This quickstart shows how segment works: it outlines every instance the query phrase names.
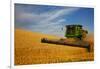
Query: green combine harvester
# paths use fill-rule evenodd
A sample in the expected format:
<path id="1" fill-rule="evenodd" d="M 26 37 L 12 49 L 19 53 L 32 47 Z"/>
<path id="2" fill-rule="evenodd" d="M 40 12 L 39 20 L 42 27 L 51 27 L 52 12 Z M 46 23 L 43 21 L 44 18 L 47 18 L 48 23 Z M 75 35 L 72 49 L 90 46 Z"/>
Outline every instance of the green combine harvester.
<path id="1" fill-rule="evenodd" d="M 83 29 L 82 26 L 83 25 L 66 25 L 66 29 L 65 36 L 67 38 L 62 38 L 58 40 L 53 39 L 55 40 L 51 40 L 47 38 L 42 38 L 41 41 L 43 43 L 47 43 L 59 45 L 63 45 L 76 47 L 86 48 L 90 53 L 90 46 L 89 42 L 85 41 L 84 42 L 84 38 L 86 38 L 86 36 L 88 33 L 88 31 Z"/>

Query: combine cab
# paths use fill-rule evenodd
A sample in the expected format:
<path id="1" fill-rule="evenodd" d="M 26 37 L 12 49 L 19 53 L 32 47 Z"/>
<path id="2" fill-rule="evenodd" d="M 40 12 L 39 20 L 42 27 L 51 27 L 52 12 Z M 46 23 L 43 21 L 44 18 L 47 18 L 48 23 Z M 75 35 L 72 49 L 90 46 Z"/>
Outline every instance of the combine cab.
<path id="1" fill-rule="evenodd" d="M 49 43 L 59 45 L 64 45 L 77 47 L 86 48 L 89 52 L 90 50 L 90 44 L 88 42 L 84 41 L 84 39 L 88 33 L 88 31 L 84 30 L 82 27 L 82 25 L 66 25 L 66 30 L 65 35 L 66 39 L 60 38 L 62 39 L 56 40 L 51 40 L 46 38 L 42 38 L 41 41 L 43 43 Z M 71 40 L 72 39 L 74 40 Z"/>
<path id="2" fill-rule="evenodd" d="M 79 38 L 81 41 L 83 37 L 84 38 L 85 38 L 87 33 L 89 33 L 85 30 L 83 30 L 82 25 L 66 25 L 66 30 L 65 37 L 70 38 Z"/>

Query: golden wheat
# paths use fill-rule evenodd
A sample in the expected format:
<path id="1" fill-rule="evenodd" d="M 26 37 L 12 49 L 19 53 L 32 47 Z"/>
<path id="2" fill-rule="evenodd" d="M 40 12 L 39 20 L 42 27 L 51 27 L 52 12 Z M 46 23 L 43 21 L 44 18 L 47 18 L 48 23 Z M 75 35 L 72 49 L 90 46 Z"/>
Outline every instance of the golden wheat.
<path id="1" fill-rule="evenodd" d="M 48 35 L 43 34 L 34 32 L 27 31 L 19 29 L 16 29 L 15 32 L 15 55 L 14 57 L 15 61 L 15 65 L 20 65 L 31 64 L 35 64 L 50 63 L 55 63 L 64 62 L 68 62 L 81 61 L 94 60 L 94 56 L 93 52 L 86 52 L 88 51 L 84 48 L 70 47 L 71 46 L 58 45 L 45 43 L 41 43 L 41 38 L 45 38 L 44 37 L 51 39 L 60 39 L 60 37 Z M 93 43 L 93 41 L 90 42 Z"/>

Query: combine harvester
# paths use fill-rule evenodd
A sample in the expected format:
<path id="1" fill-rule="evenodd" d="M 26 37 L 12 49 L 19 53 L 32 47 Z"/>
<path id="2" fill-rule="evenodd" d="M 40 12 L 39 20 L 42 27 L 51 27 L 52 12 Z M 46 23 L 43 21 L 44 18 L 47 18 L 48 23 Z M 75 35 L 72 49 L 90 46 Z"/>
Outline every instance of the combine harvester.
<path id="1" fill-rule="evenodd" d="M 83 25 L 66 25 L 66 30 L 65 37 L 67 38 L 62 38 L 58 40 L 53 40 L 46 38 L 42 38 L 41 41 L 43 43 L 49 43 L 59 45 L 63 45 L 77 47 L 86 48 L 89 53 L 90 51 L 90 46 L 89 42 L 88 42 L 83 39 L 87 37 L 86 36 L 88 33 L 88 31 L 83 29 L 82 26 Z"/>

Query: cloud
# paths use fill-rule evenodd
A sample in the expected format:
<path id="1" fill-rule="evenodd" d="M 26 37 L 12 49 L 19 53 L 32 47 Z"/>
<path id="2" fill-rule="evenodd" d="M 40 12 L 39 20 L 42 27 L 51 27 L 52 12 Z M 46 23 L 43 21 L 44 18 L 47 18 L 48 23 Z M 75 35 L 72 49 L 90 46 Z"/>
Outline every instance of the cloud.
<path id="1" fill-rule="evenodd" d="M 73 12 L 79 9 L 80 8 L 66 8 L 68 9 L 55 10 L 55 11 L 46 13 L 48 15 L 50 16 L 48 18 L 41 22 L 42 23 L 43 23 L 54 20 L 59 17 L 64 15 L 68 15 Z M 50 13 L 52 14 L 49 15 L 49 13 Z"/>
<path id="2" fill-rule="evenodd" d="M 15 12 L 15 26 L 16 28 L 20 28 L 27 29 L 33 31 L 40 32 L 48 34 L 58 35 L 59 36 L 63 36 L 64 34 L 64 30 L 62 30 L 60 29 L 64 26 L 63 23 L 67 21 L 66 20 L 65 18 L 60 18 L 62 17 L 66 15 L 66 16 L 71 14 L 76 11 L 80 9 L 78 8 L 69 8 L 57 9 L 48 11 L 44 10 L 46 11 L 44 12 L 37 13 L 33 11 L 29 12 L 26 12 L 24 8 L 24 11 L 22 10 L 23 8 L 21 7 L 20 9 L 16 9 Z"/>

